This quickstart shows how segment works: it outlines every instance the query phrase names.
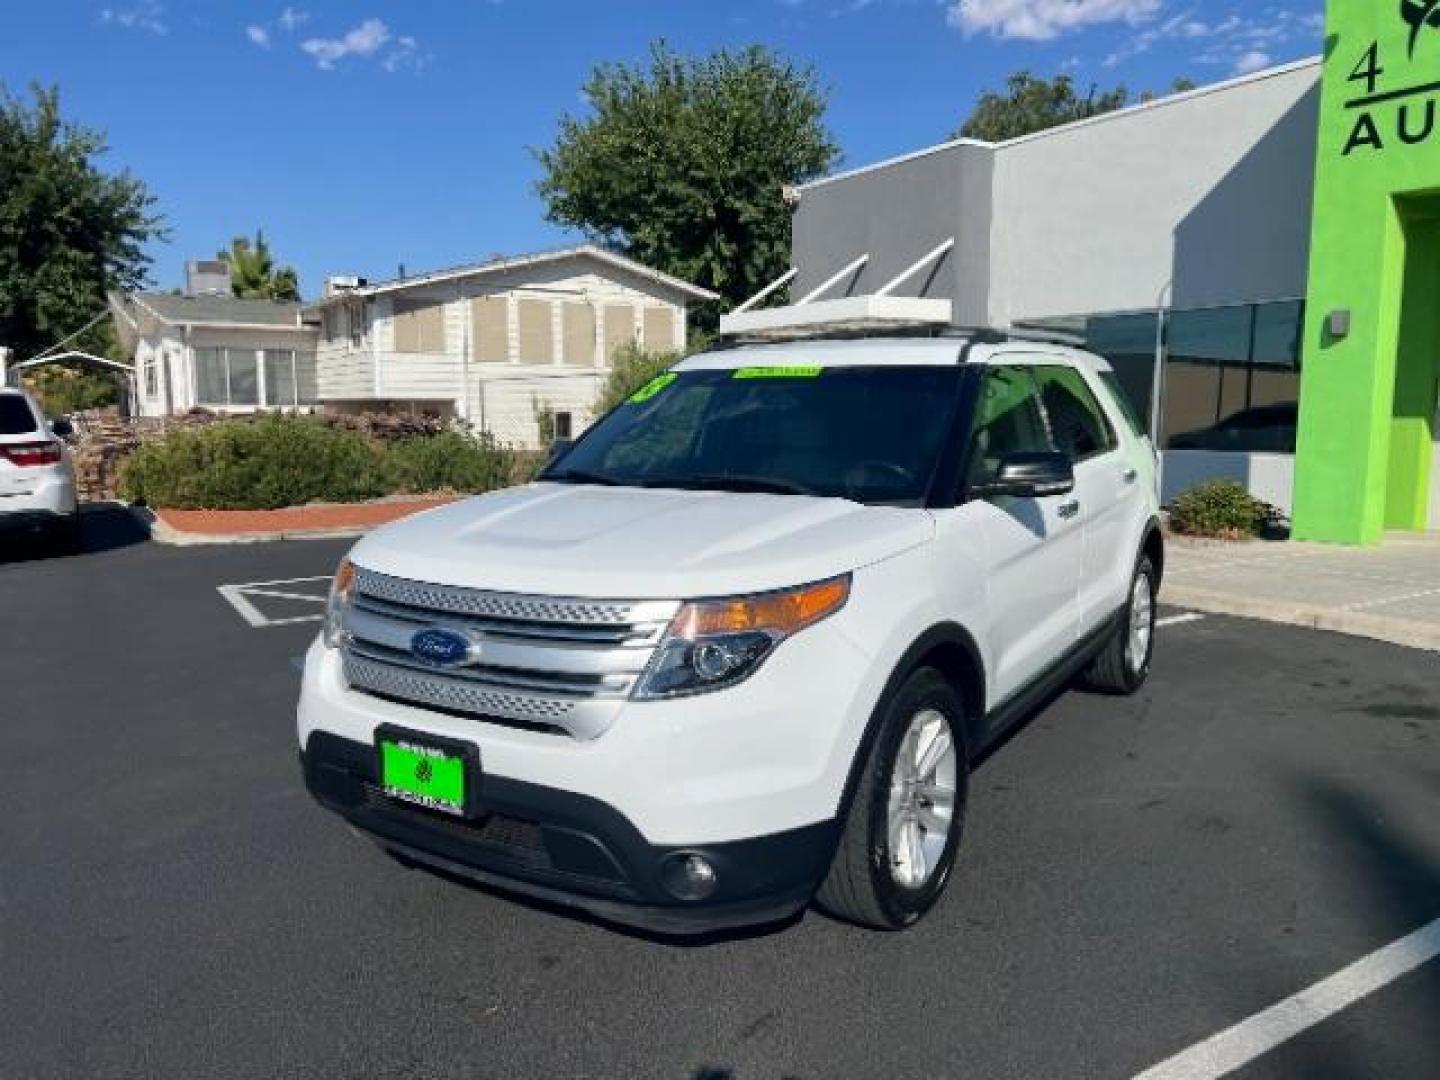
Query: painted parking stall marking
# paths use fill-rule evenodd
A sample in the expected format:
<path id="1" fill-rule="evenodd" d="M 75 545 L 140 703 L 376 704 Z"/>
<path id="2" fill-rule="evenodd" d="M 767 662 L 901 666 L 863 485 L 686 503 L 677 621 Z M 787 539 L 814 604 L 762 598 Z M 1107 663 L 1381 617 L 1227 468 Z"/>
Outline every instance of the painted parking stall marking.
<path id="1" fill-rule="evenodd" d="M 217 591 L 250 627 L 260 629 L 323 621 L 331 575 L 256 582 L 217 585 Z"/>
<path id="2" fill-rule="evenodd" d="M 1440 918 L 1359 960 L 1335 974 L 1137 1075 L 1133 1080 L 1214 1080 L 1234 1071 L 1440 955 Z"/>

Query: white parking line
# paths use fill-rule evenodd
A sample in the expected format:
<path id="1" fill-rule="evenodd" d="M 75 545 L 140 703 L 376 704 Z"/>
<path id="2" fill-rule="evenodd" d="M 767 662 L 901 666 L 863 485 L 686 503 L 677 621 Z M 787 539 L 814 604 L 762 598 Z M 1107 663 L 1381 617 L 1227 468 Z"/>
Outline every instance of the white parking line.
<path id="1" fill-rule="evenodd" d="M 1206 617 L 1202 614 L 1196 613 L 1184 613 L 1159 619 L 1155 623 L 1157 628 L 1168 627 L 1201 621 Z"/>
<path id="2" fill-rule="evenodd" d="M 232 607 L 249 626 L 256 629 L 323 621 L 324 613 L 271 619 L 251 598 L 263 597 L 294 602 L 325 604 L 327 598 L 275 587 L 330 581 L 330 575 L 221 585 L 216 590 Z"/>
<path id="3" fill-rule="evenodd" d="M 1335 974 L 1137 1075 L 1133 1080 L 1212 1080 L 1230 1073 L 1436 957 L 1440 955 L 1440 918 L 1407 936 L 1372 953 Z"/>

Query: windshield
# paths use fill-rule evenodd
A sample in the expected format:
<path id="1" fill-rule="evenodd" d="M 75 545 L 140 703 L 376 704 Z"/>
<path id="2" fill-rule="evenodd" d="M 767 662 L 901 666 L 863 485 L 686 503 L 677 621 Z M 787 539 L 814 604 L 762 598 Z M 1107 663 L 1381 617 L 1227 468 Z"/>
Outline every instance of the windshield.
<path id="1" fill-rule="evenodd" d="M 841 498 L 869 504 L 919 505 L 923 502 L 952 418 L 962 380 L 960 367 L 748 368 L 663 374 L 597 423 L 581 441 L 543 474 L 544 480 L 626 486 L 753 491 Z"/>
<path id="2" fill-rule="evenodd" d="M 36 421 L 25 398 L 17 394 L 0 394 L 0 435 L 10 435 L 29 434 L 37 431 Z"/>

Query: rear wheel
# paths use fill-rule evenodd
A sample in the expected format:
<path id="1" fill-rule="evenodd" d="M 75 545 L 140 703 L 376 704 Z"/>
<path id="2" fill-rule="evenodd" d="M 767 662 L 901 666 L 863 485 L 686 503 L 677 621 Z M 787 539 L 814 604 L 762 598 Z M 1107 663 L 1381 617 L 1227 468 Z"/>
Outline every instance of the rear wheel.
<path id="1" fill-rule="evenodd" d="M 1142 555 L 1135 570 L 1127 604 L 1106 646 L 1092 663 L 1085 676 L 1085 682 L 1094 689 L 1114 694 L 1133 694 L 1147 681 L 1152 659 L 1156 613 L 1156 579 L 1153 564 L 1148 556 Z"/>
<path id="2" fill-rule="evenodd" d="M 834 860 L 816 898 L 819 907 L 838 918 L 878 929 L 897 930 L 913 924 L 937 902 L 948 882 L 962 833 L 969 772 L 964 733 L 964 710 L 958 695 L 939 672 L 925 667 L 909 676 L 885 708 L 879 730 L 863 767 Z"/>

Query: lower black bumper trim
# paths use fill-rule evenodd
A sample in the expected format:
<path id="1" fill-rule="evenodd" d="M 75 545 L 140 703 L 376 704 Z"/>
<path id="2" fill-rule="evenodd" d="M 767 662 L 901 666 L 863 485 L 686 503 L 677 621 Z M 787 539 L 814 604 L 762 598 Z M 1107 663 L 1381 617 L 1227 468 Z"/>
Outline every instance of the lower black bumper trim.
<path id="1" fill-rule="evenodd" d="M 480 777 L 476 818 L 459 820 L 390 800 L 378 789 L 374 747 L 324 732 L 312 734 L 300 759 L 307 786 L 315 799 L 390 850 L 416 863 L 550 903 L 583 910 L 601 919 L 662 934 L 706 934 L 786 919 L 806 905 L 828 868 L 839 834 L 835 820 L 751 839 L 683 846 L 653 845 L 614 807 L 586 796 L 487 774 Z M 681 902 L 669 894 L 661 883 L 660 864 L 677 851 L 702 855 L 717 870 L 717 892 L 702 902 Z"/>

